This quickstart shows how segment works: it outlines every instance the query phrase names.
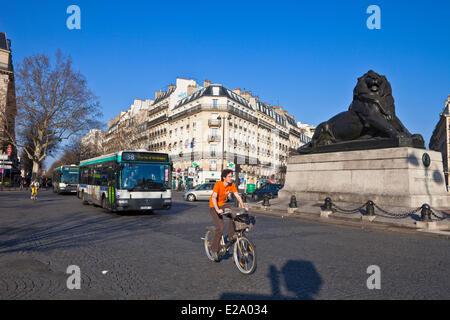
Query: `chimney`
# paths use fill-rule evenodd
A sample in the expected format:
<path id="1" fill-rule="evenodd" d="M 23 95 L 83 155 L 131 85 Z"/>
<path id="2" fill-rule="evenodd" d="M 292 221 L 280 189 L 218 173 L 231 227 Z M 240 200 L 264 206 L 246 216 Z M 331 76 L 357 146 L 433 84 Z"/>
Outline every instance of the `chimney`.
<path id="1" fill-rule="evenodd" d="M 168 91 L 175 87 L 175 85 L 174 84 L 170 84 L 168 87 Z"/>
<path id="2" fill-rule="evenodd" d="M 196 92 L 197 90 L 197 85 L 188 85 L 187 90 L 187 96 L 188 96 Z"/>
<path id="3" fill-rule="evenodd" d="M 279 114 L 283 114 L 283 111 L 281 106 L 273 106 L 273 110 Z"/>
<path id="4" fill-rule="evenodd" d="M 210 85 L 212 83 L 208 80 L 204 80 L 204 82 L 203 86 L 206 87 Z"/>
<path id="5" fill-rule="evenodd" d="M 252 94 L 251 96 L 251 91 L 247 91 L 249 92 L 243 92 L 243 96 L 246 100 L 250 101 Z"/>
<path id="6" fill-rule="evenodd" d="M 159 90 L 160 91 L 155 92 L 155 101 L 162 93 L 163 95 L 163 91 Z"/>
<path id="7" fill-rule="evenodd" d="M 256 105 L 258 101 L 259 103 L 259 98 L 256 96 L 251 96 L 249 100 L 250 104 L 254 107 L 256 108 Z"/>
<path id="8" fill-rule="evenodd" d="M 233 91 L 234 92 L 239 95 L 243 94 L 241 93 L 241 89 L 239 88 L 234 88 Z"/>

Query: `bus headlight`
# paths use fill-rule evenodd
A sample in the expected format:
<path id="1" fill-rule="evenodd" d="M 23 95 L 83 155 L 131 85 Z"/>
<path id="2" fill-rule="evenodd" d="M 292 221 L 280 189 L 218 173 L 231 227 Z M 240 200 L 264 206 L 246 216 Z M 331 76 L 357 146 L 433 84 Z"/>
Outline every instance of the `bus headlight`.
<path id="1" fill-rule="evenodd" d="M 118 204 L 121 205 L 127 205 L 128 204 L 128 200 L 118 200 Z"/>

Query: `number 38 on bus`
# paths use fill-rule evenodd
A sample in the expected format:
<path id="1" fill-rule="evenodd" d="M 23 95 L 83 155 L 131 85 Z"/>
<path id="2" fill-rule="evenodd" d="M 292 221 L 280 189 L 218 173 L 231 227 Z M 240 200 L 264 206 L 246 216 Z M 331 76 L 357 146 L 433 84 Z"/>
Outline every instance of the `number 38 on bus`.
<path id="1" fill-rule="evenodd" d="M 79 167 L 79 181 L 77 195 L 86 204 L 97 204 L 110 211 L 150 211 L 160 209 L 170 209 L 172 194 L 170 187 L 171 167 L 169 154 L 144 151 L 121 151 L 115 153 L 81 161 Z"/>

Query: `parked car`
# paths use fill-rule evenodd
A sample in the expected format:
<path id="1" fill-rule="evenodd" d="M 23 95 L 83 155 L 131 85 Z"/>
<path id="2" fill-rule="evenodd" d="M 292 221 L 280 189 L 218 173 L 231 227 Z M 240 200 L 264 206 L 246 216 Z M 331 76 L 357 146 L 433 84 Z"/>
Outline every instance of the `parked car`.
<path id="1" fill-rule="evenodd" d="M 207 182 L 197 186 L 189 190 L 184 193 L 184 200 L 190 201 L 203 200 L 209 200 L 209 199 L 213 192 L 213 190 L 215 183 L 211 182 Z"/>
<path id="2" fill-rule="evenodd" d="M 284 187 L 282 186 L 284 185 L 280 184 L 267 183 L 262 186 L 261 187 L 256 189 L 252 194 L 252 199 L 256 201 L 262 200 L 266 194 L 267 195 L 268 195 L 270 199 L 274 198 L 278 196 L 278 191 Z"/>

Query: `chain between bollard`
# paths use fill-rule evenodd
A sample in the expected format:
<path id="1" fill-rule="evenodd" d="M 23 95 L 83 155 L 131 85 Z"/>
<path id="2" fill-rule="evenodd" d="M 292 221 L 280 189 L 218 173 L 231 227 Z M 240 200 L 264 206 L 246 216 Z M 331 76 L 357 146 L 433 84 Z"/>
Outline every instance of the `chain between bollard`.
<path id="1" fill-rule="evenodd" d="M 344 209 L 339 207 L 333 203 L 332 202 L 332 207 L 337 211 L 346 214 L 350 214 L 359 213 L 361 209 L 365 208 L 368 202 L 366 202 L 366 203 L 359 207 L 355 209 Z"/>
<path id="2" fill-rule="evenodd" d="M 450 217 L 450 215 L 444 212 L 439 211 L 441 210 L 436 210 L 435 208 L 431 208 L 430 206 L 431 214 L 431 215 L 438 219 L 440 221 L 447 219 L 449 219 Z M 435 212 L 434 210 L 438 211 L 442 216 L 443 217 L 438 216 Z"/>
<path id="3" fill-rule="evenodd" d="M 419 207 L 410 211 L 403 213 L 393 213 L 385 210 L 374 204 L 375 208 L 388 216 L 377 214 L 376 215 L 383 217 L 399 219 L 405 218 L 420 211 L 422 208 L 423 207 Z"/>
<path id="4" fill-rule="evenodd" d="M 350 214 L 359 213 L 362 208 L 366 207 L 366 215 L 374 215 L 383 217 L 387 218 L 402 219 L 417 213 L 424 208 L 422 206 L 406 212 L 400 213 L 396 213 L 388 211 L 380 207 L 370 200 L 361 206 L 357 208 L 353 209 L 345 209 L 338 206 L 331 202 L 331 199 L 327 198 L 325 201 L 325 206 L 327 203 L 327 199 L 329 199 L 329 204 L 331 208 L 338 212 L 345 214 Z M 444 220 L 445 219 L 450 218 L 450 215 L 443 212 L 439 212 L 444 216 L 440 218 L 432 209 L 430 214 L 440 220 Z M 373 209 L 376 208 L 378 212 Z M 380 212 L 384 214 L 380 214 Z"/>

